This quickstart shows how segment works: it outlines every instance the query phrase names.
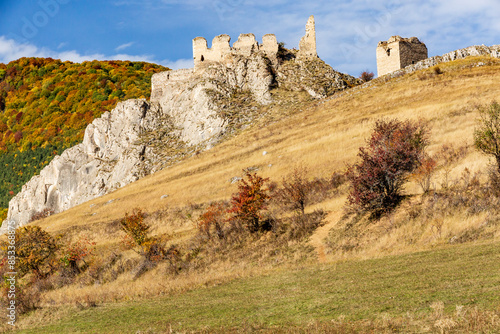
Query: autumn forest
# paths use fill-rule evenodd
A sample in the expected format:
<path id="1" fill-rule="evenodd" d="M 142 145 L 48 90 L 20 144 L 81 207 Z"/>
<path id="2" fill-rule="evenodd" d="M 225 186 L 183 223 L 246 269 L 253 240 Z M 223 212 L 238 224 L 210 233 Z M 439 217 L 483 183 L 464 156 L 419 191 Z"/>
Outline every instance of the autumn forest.
<path id="1" fill-rule="evenodd" d="M 114 61 L 95 61 L 79 63 L 65 62 L 49 58 L 22 58 L 7 64 L 0 64 L 0 221 L 5 218 L 9 201 L 31 177 L 35 175 L 50 162 L 53 157 L 82 140 L 86 126 L 95 118 L 100 116 L 103 112 L 112 110 L 119 101 L 135 98 L 149 98 L 151 77 L 154 73 L 169 70 L 163 66 L 142 62 Z"/>

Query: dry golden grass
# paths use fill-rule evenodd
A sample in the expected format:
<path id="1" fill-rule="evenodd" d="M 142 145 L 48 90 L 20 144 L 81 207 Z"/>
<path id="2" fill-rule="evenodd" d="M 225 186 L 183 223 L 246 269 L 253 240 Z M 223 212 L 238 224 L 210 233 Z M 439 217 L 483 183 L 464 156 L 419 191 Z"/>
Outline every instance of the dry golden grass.
<path id="1" fill-rule="evenodd" d="M 310 177 L 328 177 L 335 171 L 343 171 L 346 164 L 355 161 L 358 149 L 369 135 L 375 120 L 382 117 L 420 119 L 428 121 L 431 127 L 430 154 L 438 153 L 443 144 L 450 143 L 456 146 L 472 145 L 472 135 L 477 115 L 474 106 L 498 99 L 500 61 L 481 58 L 459 61 L 442 65 L 443 75 L 433 75 L 431 69 L 388 81 L 376 80 L 368 85 L 326 100 L 310 101 L 302 96 L 300 104 L 286 103 L 287 93 L 278 91 L 283 102 L 267 108 L 269 115 L 235 136 L 213 148 L 107 195 L 45 219 L 37 223 L 50 232 L 64 234 L 71 240 L 84 233 L 96 241 L 101 252 L 118 246 L 123 236 L 115 222 L 137 206 L 147 212 L 170 211 L 168 215 L 148 218 L 156 234 L 170 235 L 171 242 L 180 242 L 193 235 L 196 216 L 183 214 L 181 209 L 191 205 L 229 198 L 236 186 L 229 182 L 232 177 L 242 175 L 242 169 L 255 165 L 263 176 L 278 181 L 300 164 L 310 170 Z M 273 266 L 260 267 L 243 261 L 236 266 L 234 261 L 219 262 L 203 273 L 181 275 L 166 282 L 157 278 L 165 268 L 160 266 L 134 281 L 127 272 L 112 282 L 104 285 L 84 286 L 73 285 L 44 294 L 44 303 L 58 305 L 83 299 L 90 295 L 101 301 L 120 300 L 183 291 L 215 282 L 223 282 L 240 276 L 257 275 Z M 428 248 L 446 242 L 446 238 L 482 223 L 482 216 L 466 217 L 461 211 L 439 222 L 423 226 L 407 224 L 392 226 L 391 219 L 397 222 L 397 216 L 387 218 L 369 226 L 365 236 L 360 239 L 361 246 L 354 251 L 328 253 L 323 250 L 326 260 L 340 260 L 348 258 L 370 258 L 384 255 L 405 253 Z M 340 196 L 308 208 L 308 213 L 318 207 L 328 211 L 327 226 L 319 231 L 314 246 L 318 248 L 330 228 L 339 227 L 345 200 L 345 190 Z M 466 156 L 447 169 L 448 178 L 458 178 L 465 168 L 474 171 L 483 170 L 489 159 L 469 148 Z M 438 189 L 444 176 L 444 168 L 440 168 L 433 181 Z M 409 184 L 406 190 L 408 194 L 417 194 L 421 192 L 416 184 Z M 473 67 L 478 61 L 489 62 L 489 66 Z M 500 238 L 500 232 L 496 232 L 494 239 Z M 408 240 L 409 236 L 415 236 L 416 240 Z M 172 210 L 178 210 L 177 219 Z"/>

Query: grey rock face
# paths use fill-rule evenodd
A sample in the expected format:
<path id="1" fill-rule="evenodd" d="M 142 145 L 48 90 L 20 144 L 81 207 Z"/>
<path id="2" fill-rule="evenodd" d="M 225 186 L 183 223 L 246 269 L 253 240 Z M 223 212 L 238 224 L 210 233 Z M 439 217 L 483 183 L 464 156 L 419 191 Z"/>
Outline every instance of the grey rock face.
<path id="1" fill-rule="evenodd" d="M 198 145 L 204 143 L 209 146 L 213 145 L 224 131 L 228 121 L 220 113 L 221 105 L 223 101 L 231 98 L 236 92 L 249 91 L 255 100 L 261 104 L 271 103 L 271 96 L 270 91 L 273 81 L 271 65 L 263 55 L 254 54 L 248 57 L 238 55 L 228 56 L 224 63 L 210 63 L 203 67 L 199 66 L 196 71 L 182 71 L 164 72 L 153 75 L 152 80 L 152 90 L 151 101 L 158 104 L 162 110 L 172 118 L 175 127 L 180 129 L 180 139 L 189 145 Z"/>
<path id="2" fill-rule="evenodd" d="M 111 113 L 107 112 L 87 126 L 83 142 L 64 151 L 60 156 L 56 156 L 40 173 L 23 186 L 21 191 L 10 201 L 7 220 L 12 220 L 21 226 L 26 224 L 34 213 L 49 209 L 57 213 L 92 199 L 103 195 L 122 186 L 137 180 L 141 175 L 144 147 L 136 143 L 142 130 L 141 125 L 149 108 L 145 100 L 130 100 L 119 103 Z"/>

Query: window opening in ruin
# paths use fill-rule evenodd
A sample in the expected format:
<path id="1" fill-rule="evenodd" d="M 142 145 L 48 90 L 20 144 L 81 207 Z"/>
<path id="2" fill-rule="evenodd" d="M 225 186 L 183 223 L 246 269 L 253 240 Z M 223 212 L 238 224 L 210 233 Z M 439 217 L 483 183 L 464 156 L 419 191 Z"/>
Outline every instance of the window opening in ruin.
<path id="1" fill-rule="evenodd" d="M 387 51 L 387 56 L 390 56 L 391 51 L 390 53 L 391 49 L 387 49 L 386 53 Z"/>
<path id="2" fill-rule="evenodd" d="M 204 56 L 202 54 L 201 56 L 201 60 L 203 63 L 204 59 Z"/>

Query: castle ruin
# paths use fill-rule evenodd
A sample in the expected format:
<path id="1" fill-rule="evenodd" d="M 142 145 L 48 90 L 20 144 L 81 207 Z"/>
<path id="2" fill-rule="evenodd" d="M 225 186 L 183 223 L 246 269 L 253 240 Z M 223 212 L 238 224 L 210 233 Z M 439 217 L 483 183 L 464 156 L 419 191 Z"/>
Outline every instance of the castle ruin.
<path id="1" fill-rule="evenodd" d="M 222 62 L 232 55 L 241 55 L 247 57 L 255 53 L 260 52 L 264 53 L 266 57 L 272 60 L 277 58 L 279 47 L 275 34 L 267 34 L 263 36 L 261 45 L 257 42 L 254 34 L 241 34 L 231 48 L 230 43 L 230 36 L 225 34 L 217 36 L 213 39 L 211 48 L 208 48 L 207 40 L 202 37 L 197 37 L 193 39 L 193 52 L 194 66 L 195 70 L 210 62 Z M 316 44 L 315 23 L 314 18 L 311 14 L 306 25 L 306 35 L 300 40 L 298 57 L 310 58 L 317 57 Z"/>
<path id="2" fill-rule="evenodd" d="M 384 75 L 406 67 L 428 58 L 428 51 L 426 45 L 420 41 L 417 37 L 405 38 L 398 36 L 393 36 L 387 41 L 383 41 L 379 42 L 376 50 L 377 66 L 378 75 L 379 77 Z"/>

